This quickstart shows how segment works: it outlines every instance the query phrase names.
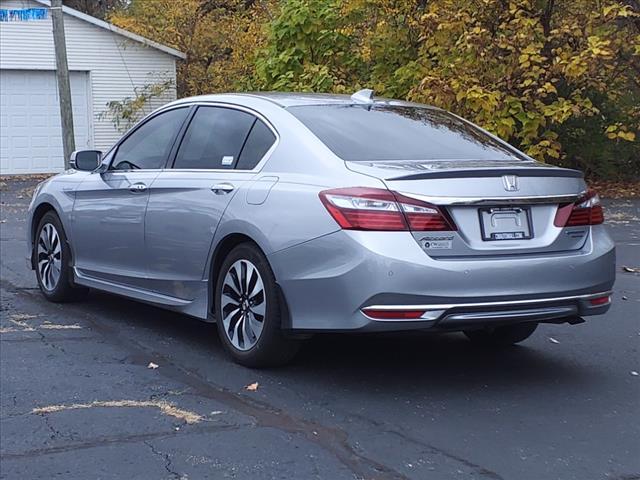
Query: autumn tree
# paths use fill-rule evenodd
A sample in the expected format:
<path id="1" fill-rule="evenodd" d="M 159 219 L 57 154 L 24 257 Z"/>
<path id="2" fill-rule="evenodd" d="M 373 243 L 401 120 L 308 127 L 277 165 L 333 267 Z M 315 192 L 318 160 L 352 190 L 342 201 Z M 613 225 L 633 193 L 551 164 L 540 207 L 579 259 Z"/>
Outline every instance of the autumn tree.
<path id="1" fill-rule="evenodd" d="M 415 62 L 401 69 L 402 74 L 419 79 L 406 94 L 409 99 L 436 104 L 470 118 L 539 159 L 583 168 L 589 173 L 610 176 L 633 169 L 637 172 L 640 153 L 636 139 L 640 118 L 640 86 L 638 73 L 640 66 L 640 31 L 634 22 L 639 16 L 631 7 L 614 0 L 606 1 L 555 0 L 485 1 L 442 0 L 430 3 L 420 18 L 422 41 Z"/>
<path id="2" fill-rule="evenodd" d="M 117 25 L 186 53 L 188 59 L 178 64 L 178 74 L 177 87 L 179 95 L 184 96 L 246 88 L 248 79 L 254 74 L 253 55 L 260 44 L 265 24 L 268 20 L 273 2 L 267 0 L 130 0 L 127 6 L 110 15 L 109 20 Z"/>
<path id="3" fill-rule="evenodd" d="M 375 88 L 376 95 L 407 99 L 443 107 L 472 120 L 540 160 L 584 169 L 589 175 L 603 177 L 640 176 L 640 11 L 636 0 L 216 0 L 130 0 L 108 18 L 116 24 L 187 53 L 187 60 L 179 65 L 178 90 L 180 95 L 251 89 L 331 92 L 347 93 L 363 87 Z"/>
<path id="4" fill-rule="evenodd" d="M 640 148 L 637 137 L 640 119 L 640 18 L 634 2 L 575 0 L 430 0 L 351 0 L 347 2 L 328 0 L 285 0 L 280 14 L 270 25 L 268 46 L 257 59 L 257 85 L 266 89 L 350 91 L 361 86 L 371 86 L 381 95 L 408 99 L 449 109 L 480 124 L 538 159 L 584 169 L 589 174 L 608 177 L 640 173 Z"/>
<path id="5" fill-rule="evenodd" d="M 119 9 L 125 8 L 129 0 L 63 0 L 63 4 L 66 6 L 100 19 L 105 19 L 113 12 Z"/>

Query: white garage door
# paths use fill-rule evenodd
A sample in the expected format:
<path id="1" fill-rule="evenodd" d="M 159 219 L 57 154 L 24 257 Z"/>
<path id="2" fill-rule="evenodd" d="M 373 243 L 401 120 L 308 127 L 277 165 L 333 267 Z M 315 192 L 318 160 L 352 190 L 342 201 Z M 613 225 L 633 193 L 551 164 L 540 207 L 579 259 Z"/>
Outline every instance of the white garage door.
<path id="1" fill-rule="evenodd" d="M 4 174 L 60 172 L 64 168 L 61 126 L 57 85 L 54 71 L 36 71 L 0 70 L 0 173 Z M 88 89 L 88 74 L 84 72 L 70 72 L 76 149 L 90 148 L 91 144 Z"/>

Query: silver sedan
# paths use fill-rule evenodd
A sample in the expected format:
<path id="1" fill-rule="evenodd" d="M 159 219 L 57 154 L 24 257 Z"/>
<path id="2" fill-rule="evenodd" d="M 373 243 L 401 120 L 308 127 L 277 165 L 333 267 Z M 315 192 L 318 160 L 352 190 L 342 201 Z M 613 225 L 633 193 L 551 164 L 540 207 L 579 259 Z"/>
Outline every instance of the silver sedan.
<path id="1" fill-rule="evenodd" d="M 271 93 L 210 95 L 183 99 L 162 107 L 139 122 L 109 152 L 78 151 L 71 158 L 73 168 L 38 185 L 28 212 L 28 265 L 34 269 L 42 293 L 53 302 L 79 298 L 90 288 L 111 292 L 217 323 L 222 342 L 235 361 L 252 367 L 280 364 L 290 360 L 304 339 L 317 332 L 375 332 L 408 330 L 463 331 L 471 340 L 494 346 L 514 344 L 528 338 L 540 322 L 577 324 L 610 308 L 616 250 L 603 224 L 603 211 L 598 196 L 587 188 L 580 172 L 539 163 L 466 120 L 435 107 L 377 98 L 368 89 L 349 96 Z"/>

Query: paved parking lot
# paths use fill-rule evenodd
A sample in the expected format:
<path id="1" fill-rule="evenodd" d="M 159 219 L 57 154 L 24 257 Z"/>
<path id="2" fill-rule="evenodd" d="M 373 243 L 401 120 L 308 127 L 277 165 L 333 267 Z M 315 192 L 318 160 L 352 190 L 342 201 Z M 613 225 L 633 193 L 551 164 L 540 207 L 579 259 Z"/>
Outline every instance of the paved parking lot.
<path id="1" fill-rule="evenodd" d="M 106 294 L 94 293 L 83 303 L 60 305 L 47 303 L 36 289 L 34 274 L 26 269 L 24 259 L 24 216 L 34 181 L 24 180 L 2 184 L 0 368 L 0 479 L 182 478 L 293 479 L 537 479 L 640 479 L 640 275 L 621 268 L 640 266 L 640 200 L 607 202 L 610 229 L 618 245 L 618 276 L 611 313 L 577 326 L 541 326 L 534 336 L 522 345 L 499 353 L 474 348 L 459 334 L 438 335 L 325 336 L 312 339 L 292 366 L 259 372 L 232 364 L 225 356 L 213 325 Z"/>

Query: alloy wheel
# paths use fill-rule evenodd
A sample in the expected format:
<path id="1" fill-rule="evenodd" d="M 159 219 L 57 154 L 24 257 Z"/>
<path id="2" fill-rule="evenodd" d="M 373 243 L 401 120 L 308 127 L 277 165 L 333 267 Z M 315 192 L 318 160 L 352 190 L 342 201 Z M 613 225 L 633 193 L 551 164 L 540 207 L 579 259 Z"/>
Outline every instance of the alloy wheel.
<path id="1" fill-rule="evenodd" d="M 221 296 L 221 304 L 222 318 L 225 334 L 233 346 L 239 350 L 244 351 L 251 349 L 258 341 L 263 329 L 266 311 L 266 299 L 263 281 L 257 268 L 249 260 L 241 259 L 232 264 L 224 278 Z"/>
<path id="2" fill-rule="evenodd" d="M 37 266 L 40 279 L 42 284 L 46 290 L 53 291 L 56 287 L 60 278 L 62 266 L 62 247 L 59 235 L 54 225 L 50 223 L 46 223 L 42 228 L 38 239 L 37 254 Z"/>

